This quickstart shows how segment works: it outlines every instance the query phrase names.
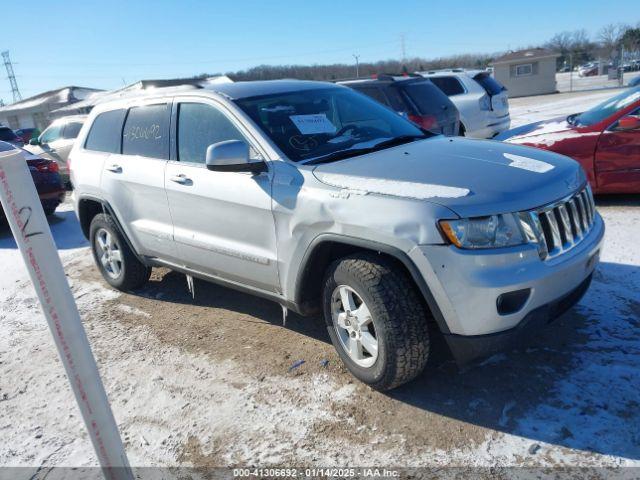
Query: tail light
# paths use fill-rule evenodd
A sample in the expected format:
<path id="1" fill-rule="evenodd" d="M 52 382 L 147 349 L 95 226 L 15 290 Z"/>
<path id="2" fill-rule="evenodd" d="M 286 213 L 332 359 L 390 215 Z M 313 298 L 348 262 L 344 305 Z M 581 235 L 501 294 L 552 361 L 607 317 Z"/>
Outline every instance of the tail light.
<path id="1" fill-rule="evenodd" d="M 427 115 L 413 115 L 411 114 L 407 116 L 412 122 L 416 124 L 420 127 L 426 130 L 432 129 L 433 127 L 437 126 L 437 119 L 435 116 Z"/>
<path id="2" fill-rule="evenodd" d="M 58 163 L 54 161 L 44 160 L 37 160 L 35 161 L 29 161 L 29 166 L 39 172 L 44 173 L 55 173 L 59 172 L 59 167 Z"/>

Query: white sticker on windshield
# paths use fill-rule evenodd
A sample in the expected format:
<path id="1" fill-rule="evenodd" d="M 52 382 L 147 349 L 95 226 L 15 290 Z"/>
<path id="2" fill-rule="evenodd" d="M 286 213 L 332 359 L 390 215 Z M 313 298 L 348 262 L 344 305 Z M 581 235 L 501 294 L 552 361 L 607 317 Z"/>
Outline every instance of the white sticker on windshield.
<path id="1" fill-rule="evenodd" d="M 292 115 L 289 117 L 298 129 L 302 135 L 323 134 L 333 134 L 336 132 L 336 128 L 324 114 L 309 114 L 305 115 Z"/>
<path id="2" fill-rule="evenodd" d="M 512 161 L 509 166 L 533 172 L 538 173 L 545 173 L 555 168 L 554 166 L 546 162 L 518 155 L 507 153 L 503 153 L 504 157 Z"/>

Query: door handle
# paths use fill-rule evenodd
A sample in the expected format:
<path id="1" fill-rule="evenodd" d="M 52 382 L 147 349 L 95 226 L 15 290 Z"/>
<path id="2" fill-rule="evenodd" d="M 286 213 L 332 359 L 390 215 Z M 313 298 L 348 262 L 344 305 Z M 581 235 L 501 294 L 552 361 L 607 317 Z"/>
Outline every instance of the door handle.
<path id="1" fill-rule="evenodd" d="M 185 175 L 183 174 L 179 174 L 181 175 L 177 175 L 170 177 L 170 180 L 176 183 L 184 185 L 186 184 L 190 184 L 192 180 Z"/>
<path id="2" fill-rule="evenodd" d="M 113 164 L 107 167 L 106 166 L 106 170 L 116 173 L 120 173 L 122 172 L 122 168 L 121 166 L 116 164 Z"/>

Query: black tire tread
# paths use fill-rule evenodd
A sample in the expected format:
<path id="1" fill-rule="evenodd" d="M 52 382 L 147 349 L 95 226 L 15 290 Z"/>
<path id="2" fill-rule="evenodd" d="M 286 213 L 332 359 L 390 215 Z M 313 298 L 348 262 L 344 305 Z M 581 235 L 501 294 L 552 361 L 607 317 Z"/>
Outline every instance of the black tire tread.
<path id="1" fill-rule="evenodd" d="M 337 269 L 344 269 L 363 284 L 374 303 L 368 308 L 377 313 L 377 320 L 385 324 L 390 361 L 386 362 L 384 372 L 378 381 L 369 386 L 379 390 L 388 390 L 414 379 L 422 372 L 428 360 L 430 348 L 428 325 L 428 310 L 425 309 L 414 282 L 400 266 L 384 257 L 373 253 L 363 252 L 335 261 L 330 271 Z"/>
<path id="2" fill-rule="evenodd" d="M 90 238 L 92 251 L 97 265 L 106 281 L 115 288 L 122 291 L 128 291 L 137 289 L 145 285 L 149 280 L 151 273 L 151 268 L 141 263 L 131 249 L 121 233 L 119 228 L 111 216 L 106 214 L 97 214 L 92 218 L 90 228 Z M 124 275 L 121 281 L 117 282 L 105 275 L 102 270 L 95 255 L 94 246 L 94 237 L 95 231 L 101 226 L 106 226 L 117 237 L 123 258 L 124 268 Z"/>

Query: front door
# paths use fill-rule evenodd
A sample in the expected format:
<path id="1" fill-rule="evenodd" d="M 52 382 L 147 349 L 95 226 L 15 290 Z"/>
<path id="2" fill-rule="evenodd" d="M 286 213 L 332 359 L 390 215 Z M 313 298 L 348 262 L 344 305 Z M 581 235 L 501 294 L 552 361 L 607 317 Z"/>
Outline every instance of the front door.
<path id="1" fill-rule="evenodd" d="M 598 192 L 605 193 L 640 193 L 640 129 L 626 130 L 621 129 L 618 120 L 600 135 L 595 154 L 595 166 L 598 188 Z M 640 108 L 624 116 L 640 116 Z"/>
<path id="2" fill-rule="evenodd" d="M 207 146 L 221 141 L 235 139 L 245 141 L 251 145 L 248 134 L 243 132 L 241 124 L 228 112 L 215 102 L 201 99 L 193 100 L 185 98 L 174 101 L 175 134 L 176 142 L 174 157 L 167 165 L 165 183 L 174 228 L 173 232 L 177 250 L 183 265 L 200 272 L 272 292 L 279 291 L 275 228 L 271 207 L 271 173 L 254 175 L 248 172 L 221 172 L 208 170 L 204 164 Z"/>

